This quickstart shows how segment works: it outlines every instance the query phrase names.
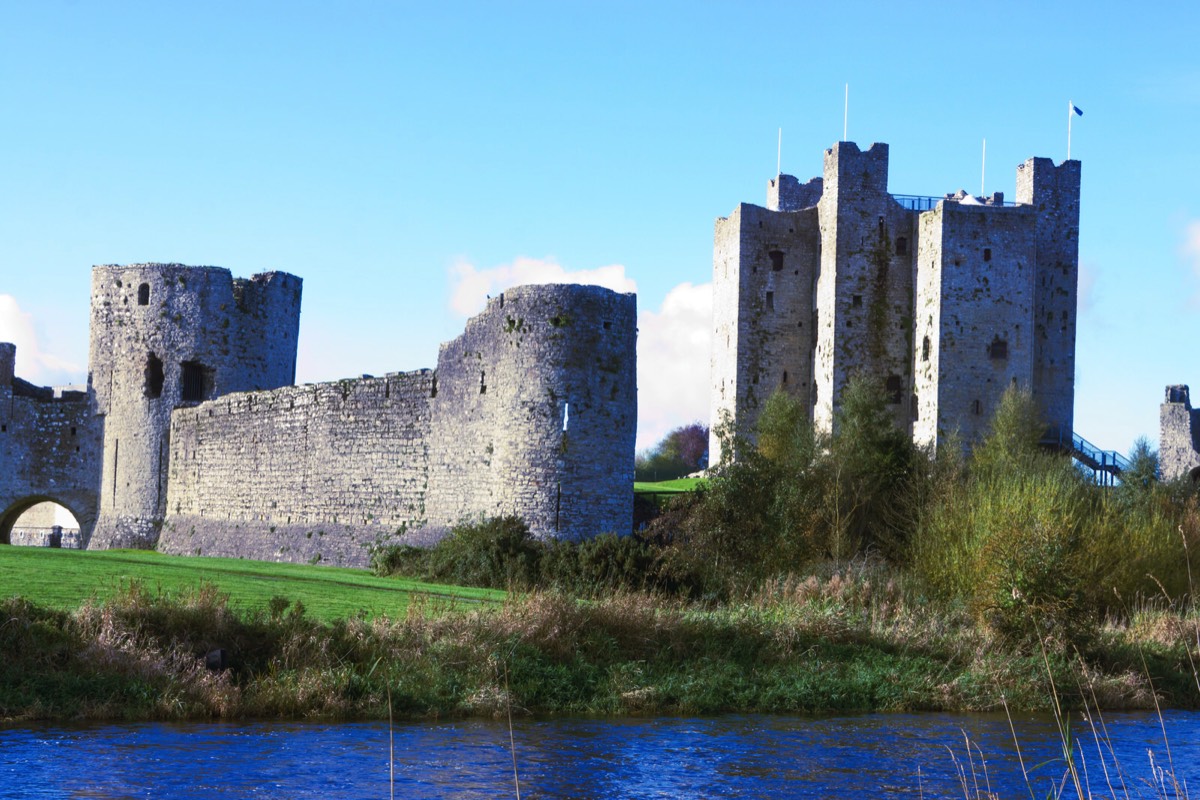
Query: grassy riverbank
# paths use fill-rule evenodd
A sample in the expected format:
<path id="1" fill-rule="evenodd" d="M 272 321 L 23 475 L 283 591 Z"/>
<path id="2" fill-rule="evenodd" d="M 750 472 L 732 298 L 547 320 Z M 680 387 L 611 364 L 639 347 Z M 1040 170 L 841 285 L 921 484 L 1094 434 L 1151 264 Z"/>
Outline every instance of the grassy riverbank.
<path id="1" fill-rule="evenodd" d="M 161 593 L 135 584 L 69 611 L 15 598 L 0 602 L 0 719 L 162 719 L 268 717 L 384 717 L 390 692 L 396 715 L 411 718 L 507 714 L 609 714 L 998 709 L 1003 697 L 1013 709 L 1048 709 L 1056 692 L 1067 705 L 1152 709 L 1155 690 L 1165 706 L 1200 707 L 1200 696 L 1184 642 L 1196 642 L 1197 618 L 1150 610 L 1136 612 L 1127 625 L 1106 625 L 1088 652 L 1072 655 L 1022 654 L 1004 647 L 966 613 L 922 602 L 884 572 L 866 570 L 769 585 L 755 596 L 716 606 L 695 605 L 643 594 L 620 594 L 589 602 L 556 593 L 538 593 L 470 608 L 441 595 L 411 596 L 402 613 L 320 618 L 278 595 L 259 606 L 237 606 L 213 584 Z M 203 655 L 218 646 L 229 651 L 234 665 L 224 673 L 205 670 Z M 276 566 L 244 562 L 249 571 Z"/>
<path id="2" fill-rule="evenodd" d="M 439 598 L 451 603 L 501 602 L 505 593 L 487 589 L 431 584 L 412 580 L 377 577 L 363 570 L 218 558 L 162 555 L 151 551 L 80 551 L 24 547 L 0 547 L 0 599 L 19 595 L 44 608 L 71 611 L 88 601 L 103 601 L 119 593 L 133 581 L 165 597 L 192 591 L 205 582 L 218 586 L 232 609 L 245 611 L 266 608 L 273 597 L 280 596 L 303 604 L 307 615 L 323 622 L 359 614 L 402 616 L 413 599 Z"/>

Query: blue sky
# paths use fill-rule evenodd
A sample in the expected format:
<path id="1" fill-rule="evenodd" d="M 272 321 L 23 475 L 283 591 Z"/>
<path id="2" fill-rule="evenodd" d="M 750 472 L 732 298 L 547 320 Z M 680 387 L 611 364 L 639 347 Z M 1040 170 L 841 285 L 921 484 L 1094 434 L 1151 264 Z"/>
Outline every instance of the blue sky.
<path id="1" fill-rule="evenodd" d="M 1162 2 L 1140 10 L 1114 3 L 601 3 L 0 2 L 0 337 L 18 341 L 18 374 L 41 383 L 79 381 L 85 374 L 90 265 L 163 260 L 224 266 L 240 276 L 278 268 L 305 278 L 298 380 L 313 381 L 434 366 L 439 343 L 457 336 L 469 311 L 511 281 L 567 276 L 637 289 L 640 314 L 641 447 L 676 425 L 707 416 L 707 323 L 713 221 L 744 201 L 762 203 L 775 166 L 777 129 L 783 127 L 783 170 L 805 179 L 820 172 L 822 150 L 841 138 L 844 85 L 850 84 L 849 140 L 891 143 L 890 190 L 911 195 L 980 190 L 980 143 L 987 138 L 987 190 L 1014 194 L 1015 166 L 1031 155 L 1065 158 L 1068 99 L 1086 112 L 1073 126 L 1072 155 L 1083 162 L 1076 428 L 1102 447 L 1126 450 L 1138 434 L 1155 438 L 1164 384 L 1200 381 L 1195 345 L 1200 317 L 1200 157 L 1194 137 L 1200 129 L 1200 5 Z"/>

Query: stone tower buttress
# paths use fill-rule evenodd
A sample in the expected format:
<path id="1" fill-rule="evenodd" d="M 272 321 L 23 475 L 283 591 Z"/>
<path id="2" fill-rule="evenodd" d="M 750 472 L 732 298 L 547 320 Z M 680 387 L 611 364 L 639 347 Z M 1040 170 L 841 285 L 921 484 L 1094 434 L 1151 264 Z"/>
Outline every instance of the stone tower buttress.
<path id="1" fill-rule="evenodd" d="M 1074 398 L 1081 163 L 1072 159 L 1056 166 L 1049 158 L 1031 158 L 1017 168 L 1017 202 L 1032 207 L 1036 216 L 1034 294 L 1033 395 L 1048 426 L 1068 432 L 1073 429 L 1073 406 Z"/>

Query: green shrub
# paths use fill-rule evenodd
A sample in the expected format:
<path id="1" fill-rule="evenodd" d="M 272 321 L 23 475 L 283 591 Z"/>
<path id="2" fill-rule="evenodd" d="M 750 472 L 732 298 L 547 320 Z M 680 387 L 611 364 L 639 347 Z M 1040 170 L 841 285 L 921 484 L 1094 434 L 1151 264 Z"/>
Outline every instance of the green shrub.
<path id="1" fill-rule="evenodd" d="M 429 550 L 408 545 L 394 544 L 373 546 L 370 553 L 371 568 L 375 575 L 385 576 L 398 574 L 407 576 L 418 577 L 426 573 Z"/>
<path id="2" fill-rule="evenodd" d="M 634 591 L 658 587 L 654 572 L 657 564 L 656 548 L 637 535 L 618 536 L 609 532 L 593 538 L 577 542 L 553 541 L 545 544 L 541 562 L 541 577 L 539 583 L 541 588 L 556 588 L 585 596 L 598 596 L 621 590 Z"/>
<path id="3" fill-rule="evenodd" d="M 452 584 L 490 588 L 532 587 L 537 579 L 542 545 L 533 539 L 525 523 L 514 515 L 458 525 L 444 538 L 431 548 L 392 544 L 378 545 L 371 552 L 372 570 L 379 575 L 400 574 L 409 577 Z"/>

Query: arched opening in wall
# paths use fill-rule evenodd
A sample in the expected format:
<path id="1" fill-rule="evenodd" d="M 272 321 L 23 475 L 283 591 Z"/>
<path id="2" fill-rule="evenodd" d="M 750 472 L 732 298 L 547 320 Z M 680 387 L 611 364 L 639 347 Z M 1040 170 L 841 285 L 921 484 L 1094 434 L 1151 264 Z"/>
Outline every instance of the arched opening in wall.
<path id="1" fill-rule="evenodd" d="M 193 361 L 186 361 L 181 363 L 181 392 L 180 399 L 184 402 L 200 402 L 211 397 L 213 389 L 213 371 L 199 362 Z"/>
<path id="2" fill-rule="evenodd" d="M 903 383 L 901 378 L 896 375 L 891 375 L 886 379 L 885 388 L 889 404 L 898 405 L 902 403 L 903 399 Z"/>
<path id="3" fill-rule="evenodd" d="M 142 283 L 138 289 L 138 305 L 144 306 L 149 304 L 150 292 L 150 285 L 147 283 Z"/>
<path id="4" fill-rule="evenodd" d="M 16 546 L 53 547 L 57 548 L 82 549 L 80 525 L 73 513 L 66 507 L 50 499 L 35 497 L 14 504 L 0 520 L 0 544 L 10 544 Z"/>
<path id="5" fill-rule="evenodd" d="M 768 253 L 771 263 L 771 267 L 773 271 L 782 271 L 784 264 L 784 252 L 777 250 L 773 250 Z"/>
<path id="6" fill-rule="evenodd" d="M 148 353 L 144 374 L 145 381 L 144 386 L 144 396 L 151 399 L 159 398 L 162 394 L 164 379 L 163 363 L 154 352 Z"/>
<path id="7" fill-rule="evenodd" d="M 1192 483 L 1200 483 L 1200 465 L 1189 472 L 1189 477 Z"/>

